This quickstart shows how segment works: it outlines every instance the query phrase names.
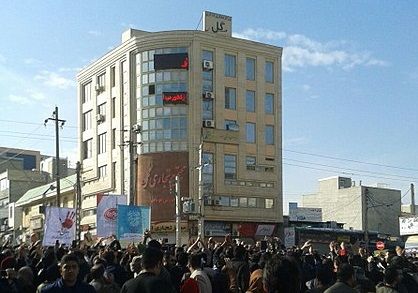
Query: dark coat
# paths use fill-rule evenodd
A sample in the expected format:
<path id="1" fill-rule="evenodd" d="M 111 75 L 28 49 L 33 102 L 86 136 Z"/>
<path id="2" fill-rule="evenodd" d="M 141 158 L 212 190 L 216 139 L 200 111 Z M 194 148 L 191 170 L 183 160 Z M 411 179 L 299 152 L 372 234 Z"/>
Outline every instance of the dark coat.
<path id="1" fill-rule="evenodd" d="M 77 281 L 75 285 L 72 287 L 66 287 L 61 277 L 60 279 L 59 279 L 53 283 L 48 285 L 43 288 L 42 287 L 41 293 L 74 293 L 78 292 L 89 293 L 96 293 L 94 287 L 84 282 L 81 282 Z"/>

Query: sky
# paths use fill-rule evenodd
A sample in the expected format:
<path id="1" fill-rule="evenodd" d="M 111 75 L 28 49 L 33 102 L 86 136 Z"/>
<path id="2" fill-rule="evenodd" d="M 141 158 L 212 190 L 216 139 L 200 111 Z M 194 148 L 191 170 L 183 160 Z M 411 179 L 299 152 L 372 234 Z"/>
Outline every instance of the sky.
<path id="1" fill-rule="evenodd" d="M 131 27 L 147 31 L 186 30 L 200 29 L 202 11 L 207 10 L 232 16 L 233 36 L 283 47 L 282 99 L 283 103 L 283 191 L 285 210 L 289 201 L 299 201 L 302 194 L 315 192 L 318 188 L 318 179 L 337 175 L 350 177 L 364 185 L 379 185 L 401 190 L 404 202 L 408 202 L 410 183 L 418 183 L 418 96 L 418 1 L 208 1 L 112 1 L 108 0 L 92 1 L 22 1 L 2 1 L 0 12 L 0 101 L 3 109 L 0 118 L 0 146 L 38 150 L 44 154 L 55 155 L 54 126 L 50 120 L 45 127 L 43 121 L 51 116 L 55 106 L 59 106 L 59 118 L 67 121 L 60 132 L 60 154 L 74 165 L 77 160 L 77 110 L 76 75 L 78 71 L 120 44 L 122 32 Z"/>

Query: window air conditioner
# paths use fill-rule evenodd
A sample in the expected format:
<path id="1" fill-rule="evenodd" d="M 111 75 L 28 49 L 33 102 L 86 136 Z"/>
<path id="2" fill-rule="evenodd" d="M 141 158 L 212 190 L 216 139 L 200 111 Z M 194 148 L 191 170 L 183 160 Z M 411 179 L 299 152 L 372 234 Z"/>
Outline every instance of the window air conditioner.
<path id="1" fill-rule="evenodd" d="M 206 99 L 214 99 L 215 97 L 213 92 L 207 91 L 203 93 L 203 97 Z"/>
<path id="2" fill-rule="evenodd" d="M 207 71 L 212 70 L 213 68 L 213 62 L 208 60 L 203 60 L 203 69 Z"/>
<path id="3" fill-rule="evenodd" d="M 132 131 L 134 131 L 136 133 L 140 133 L 142 130 L 142 126 L 138 124 L 134 124 L 132 127 Z"/>
<path id="4" fill-rule="evenodd" d="M 97 122 L 104 122 L 105 120 L 105 116 L 101 114 L 97 114 L 96 118 Z"/>
<path id="5" fill-rule="evenodd" d="M 210 128 L 215 128 L 215 125 L 214 120 L 204 120 L 203 123 L 203 127 Z"/>

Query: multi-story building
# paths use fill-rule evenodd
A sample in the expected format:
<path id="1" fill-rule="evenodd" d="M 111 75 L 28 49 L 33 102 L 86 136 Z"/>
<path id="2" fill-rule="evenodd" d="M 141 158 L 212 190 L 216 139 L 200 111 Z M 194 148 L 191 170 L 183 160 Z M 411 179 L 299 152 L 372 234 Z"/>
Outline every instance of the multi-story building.
<path id="1" fill-rule="evenodd" d="M 127 194 L 133 203 L 151 206 L 153 230 L 172 240 L 175 211 L 175 199 L 171 191 L 175 175 L 180 176 L 180 196 L 192 199 L 193 203 L 204 210 L 205 236 L 222 236 L 227 233 L 238 234 L 245 227 L 246 234 L 258 235 L 269 234 L 282 220 L 282 163 L 281 62 L 282 48 L 233 37 L 231 33 L 231 17 L 205 12 L 203 30 L 186 30 L 151 32 L 129 29 L 122 34 L 122 43 L 80 72 L 77 77 L 80 133 L 80 160 L 82 164 L 83 196 L 83 210 L 90 211 L 91 216 L 83 218 L 82 223 L 94 226 L 97 193 Z M 191 216 L 181 224 L 185 231 L 196 234 L 196 217 Z"/>
<path id="2" fill-rule="evenodd" d="M 319 189 L 317 193 L 302 196 L 302 206 L 322 208 L 322 216 L 324 221 L 336 221 L 340 223 L 344 223 L 344 228 L 348 229 L 365 230 L 368 226 L 368 230 L 388 234 L 395 236 L 399 236 L 399 217 L 401 214 L 401 191 L 393 189 L 360 185 L 356 185 L 350 178 L 336 176 L 319 180 Z"/>
<path id="3" fill-rule="evenodd" d="M 0 162 L 3 161 L 0 165 L 0 172 L 2 172 L 8 168 L 15 169 L 23 169 L 18 165 L 22 164 L 24 170 L 39 170 L 40 167 L 41 155 L 39 151 L 12 148 L 0 147 Z M 21 163 L 16 161 L 21 160 Z"/>

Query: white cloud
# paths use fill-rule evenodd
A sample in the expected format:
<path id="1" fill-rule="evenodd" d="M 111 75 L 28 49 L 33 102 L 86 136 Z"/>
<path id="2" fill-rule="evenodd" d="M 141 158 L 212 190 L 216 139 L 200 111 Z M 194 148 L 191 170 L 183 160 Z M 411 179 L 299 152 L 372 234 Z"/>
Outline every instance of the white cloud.
<path id="1" fill-rule="evenodd" d="M 261 29 L 250 29 L 245 30 L 241 33 L 234 34 L 234 36 L 257 41 L 261 41 L 278 45 L 283 47 L 283 69 L 286 71 L 293 71 L 297 68 L 312 66 L 337 67 L 348 70 L 358 66 L 388 66 L 389 62 L 372 57 L 371 53 L 366 51 L 360 52 L 356 52 L 348 48 L 346 40 L 333 40 L 326 42 L 320 42 L 300 34 L 288 34 L 284 32 L 279 32 Z"/>
<path id="2" fill-rule="evenodd" d="M 26 91 L 28 92 L 29 96 L 33 99 L 37 101 L 42 101 L 47 99 L 46 95 L 44 93 L 37 91 L 31 90 Z"/>
<path id="3" fill-rule="evenodd" d="M 27 58 L 23 60 L 24 64 L 31 65 L 39 65 L 43 63 L 39 60 L 35 58 Z"/>
<path id="4" fill-rule="evenodd" d="M 90 30 L 89 32 L 88 30 L 88 34 L 92 35 L 97 37 L 103 35 L 103 33 L 99 31 L 94 30 Z"/>
<path id="5" fill-rule="evenodd" d="M 69 88 L 75 86 L 75 82 L 71 79 L 66 78 L 54 72 L 52 72 L 44 70 L 34 77 L 35 80 L 43 82 L 44 85 L 51 87 L 60 89 L 64 89 L 64 90 Z"/>
<path id="6" fill-rule="evenodd" d="M 9 101 L 11 101 L 13 103 L 24 105 L 28 105 L 33 103 L 33 101 L 27 97 L 24 96 L 14 95 L 13 94 L 8 96 Z"/>

